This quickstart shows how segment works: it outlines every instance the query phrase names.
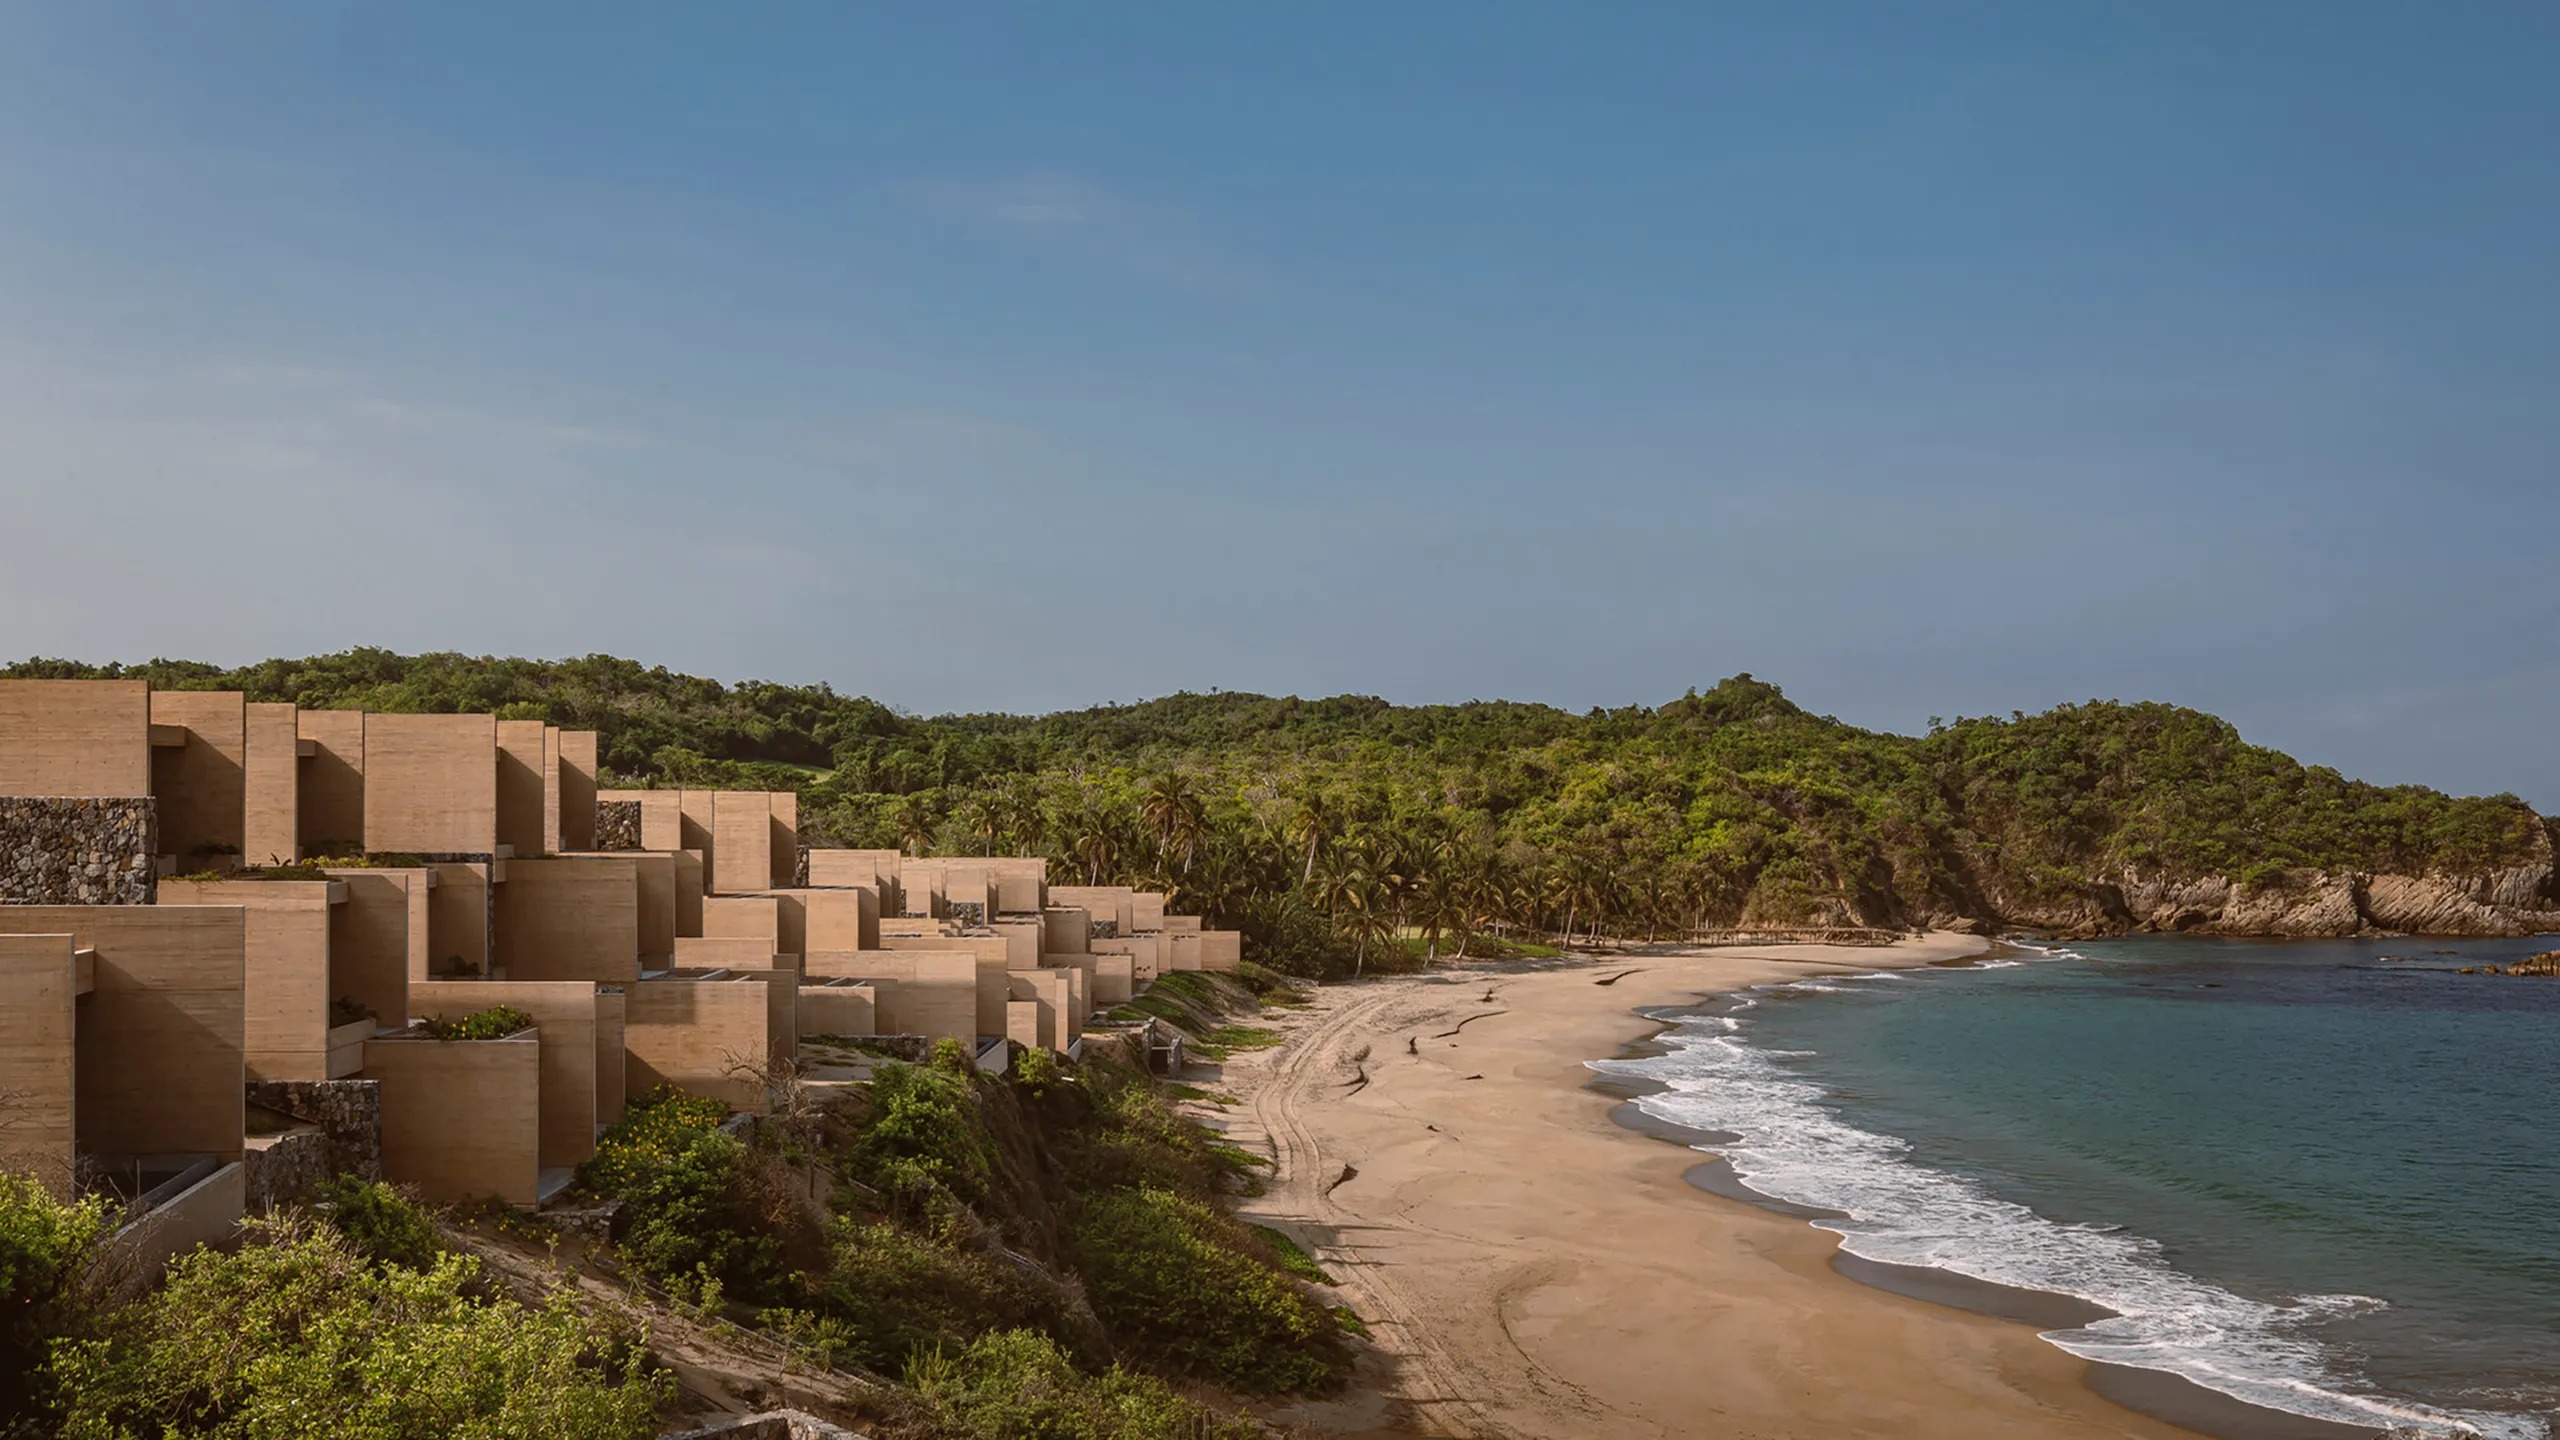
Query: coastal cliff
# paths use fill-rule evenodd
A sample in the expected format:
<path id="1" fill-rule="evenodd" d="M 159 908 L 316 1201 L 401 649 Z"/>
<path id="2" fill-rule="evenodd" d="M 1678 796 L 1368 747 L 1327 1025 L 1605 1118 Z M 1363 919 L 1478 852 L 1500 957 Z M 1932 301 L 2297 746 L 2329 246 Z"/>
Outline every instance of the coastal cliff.
<path id="1" fill-rule="evenodd" d="M 2250 885 L 2219 875 L 2177 880 L 2134 876 L 2093 880 L 2077 898 L 1994 901 L 1988 914 L 1933 916 L 1940 924 L 1962 920 L 1995 929 L 2030 930 L 2066 938 L 2144 932 L 2177 932 L 2271 938 L 2332 938 L 2380 934 L 2456 937 L 2507 937 L 2560 931 L 2560 899 L 2553 895 L 2554 868 L 2546 864 L 2470 876 L 2308 871 Z"/>

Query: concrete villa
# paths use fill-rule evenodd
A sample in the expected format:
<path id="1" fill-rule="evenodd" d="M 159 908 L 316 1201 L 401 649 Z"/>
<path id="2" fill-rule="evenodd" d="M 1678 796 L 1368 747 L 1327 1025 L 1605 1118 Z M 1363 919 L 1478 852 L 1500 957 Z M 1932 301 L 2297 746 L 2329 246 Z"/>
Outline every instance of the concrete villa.
<path id="1" fill-rule="evenodd" d="M 792 793 L 598 789 L 596 734 L 486 715 L 390 715 L 249 702 L 240 692 L 164 691 L 121 681 L 0 681 L 0 1162 L 70 1192 L 112 1192 L 137 1215 L 133 1243 L 158 1256 L 227 1234 L 243 1213 L 295 1197 L 340 1169 L 375 1174 L 440 1200 L 489 1197 L 533 1207 L 560 1191 L 628 1098 L 668 1084 L 762 1114 L 780 1074 L 825 1076 L 861 1052 L 960 1041 L 984 1069 L 1002 1069 L 1020 1046 L 1076 1053 L 1088 1021 L 1172 969 L 1234 970 L 1239 938 L 1166 913 L 1163 896 L 1114 887 L 1050 887 L 1040 858 L 933 858 L 802 846 Z M 531 1019 L 510 1034 L 454 1039 L 460 1020 L 504 1007 Z"/>

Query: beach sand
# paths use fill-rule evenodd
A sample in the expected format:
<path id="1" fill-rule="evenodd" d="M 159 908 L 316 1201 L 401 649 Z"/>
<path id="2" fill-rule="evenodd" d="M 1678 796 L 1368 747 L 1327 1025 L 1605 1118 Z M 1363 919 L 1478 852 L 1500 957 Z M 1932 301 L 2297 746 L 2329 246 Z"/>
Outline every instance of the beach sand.
<path id="1" fill-rule="evenodd" d="M 1594 1087 L 1585 1060 L 1613 1055 L 1657 1028 L 1633 1012 L 1784 977 L 1942 962 L 1983 948 L 1971 937 L 1936 936 L 1887 949 L 1810 947 L 1633 953 L 1597 961 L 1515 962 L 1322 988 L 1308 1010 L 1270 1012 L 1287 1043 L 1200 1069 L 1197 1081 L 1237 1097 L 1235 1107 L 1195 1107 L 1239 1142 L 1277 1160 L 1269 1192 L 1240 1206 L 1246 1217 L 1292 1234 L 1339 1282 L 1339 1298 L 1365 1320 L 1380 1350 L 1347 1397 L 1280 1410 L 1272 1418 L 1340 1435 L 1846 1437 L 2187 1437 L 2192 1433 L 2103 1399 L 2084 1383 L 2084 1363 L 2040 1341 L 2031 1327 L 1872 1288 L 1833 1271 L 1836 1238 L 1797 1219 L 1701 1192 L 1682 1178 L 1701 1157 L 1611 1121 L 1616 1098 Z"/>

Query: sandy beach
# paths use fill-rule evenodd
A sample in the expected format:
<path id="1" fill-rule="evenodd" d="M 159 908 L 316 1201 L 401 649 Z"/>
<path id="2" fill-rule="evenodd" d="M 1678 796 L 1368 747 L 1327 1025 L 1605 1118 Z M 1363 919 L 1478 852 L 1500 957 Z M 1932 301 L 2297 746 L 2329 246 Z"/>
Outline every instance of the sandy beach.
<path id="1" fill-rule="evenodd" d="M 1274 1417 L 1344 1435 L 1840 1437 L 2185 1437 L 2191 1432 L 2107 1401 L 2084 1383 L 2085 1364 L 2039 1341 L 2033 1328 L 1871 1288 L 1832 1270 L 1836 1239 L 1800 1220 L 1701 1192 L 1682 1177 L 1700 1157 L 1616 1124 L 1584 1061 L 1614 1054 L 1656 1028 L 1635 1012 L 1787 976 L 1938 963 L 1982 948 L 1971 937 L 1939 936 L 1882 949 L 1793 946 L 1476 966 L 1321 989 L 1308 1010 L 1272 1012 L 1289 1037 L 1281 1048 L 1235 1055 L 1209 1082 L 1241 1103 L 1211 1112 L 1238 1142 L 1273 1156 L 1276 1177 L 1242 1212 L 1295 1236 L 1332 1275 L 1383 1351 L 1352 1395 Z"/>

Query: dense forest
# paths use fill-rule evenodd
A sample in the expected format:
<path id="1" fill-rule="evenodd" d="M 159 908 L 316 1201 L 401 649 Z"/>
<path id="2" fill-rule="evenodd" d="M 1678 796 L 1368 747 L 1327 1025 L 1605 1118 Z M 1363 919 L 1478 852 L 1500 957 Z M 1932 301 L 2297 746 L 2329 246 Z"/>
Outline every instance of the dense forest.
<path id="1" fill-rule="evenodd" d="M 2516 797 L 2457 798 L 2419 787 L 2376 787 L 2247 743 L 2221 719 L 2165 704 L 2090 702 L 2031 715 L 1958 719 L 1917 737 L 1865 731 L 1800 709 L 1772 685 L 1742 674 L 1660 706 L 1571 712 L 1519 702 L 1407 707 L 1355 695 L 1313 700 L 1220 692 L 1046 715 L 915 716 L 825 687 L 719 683 L 609 656 L 543 661 L 361 651 L 228 669 L 178 660 L 106 667 L 36 659 L 7 669 L 13 677 L 143 677 L 162 687 L 241 688 L 257 699 L 391 711 L 480 711 L 596 730 L 614 783 L 797 789 L 810 843 L 902 847 L 916 853 L 1045 853 L 1059 879 L 1141 881 L 1246 929 L 1272 961 L 1311 974 L 1345 968 L 1392 939 L 1455 947 L 1482 933 L 1672 934 L 1697 925 L 2029 920 L 2073 911 L 2095 887 L 2216 876 L 2249 890 L 2328 872 L 2471 876 L 2549 863 L 2547 824 Z"/>

